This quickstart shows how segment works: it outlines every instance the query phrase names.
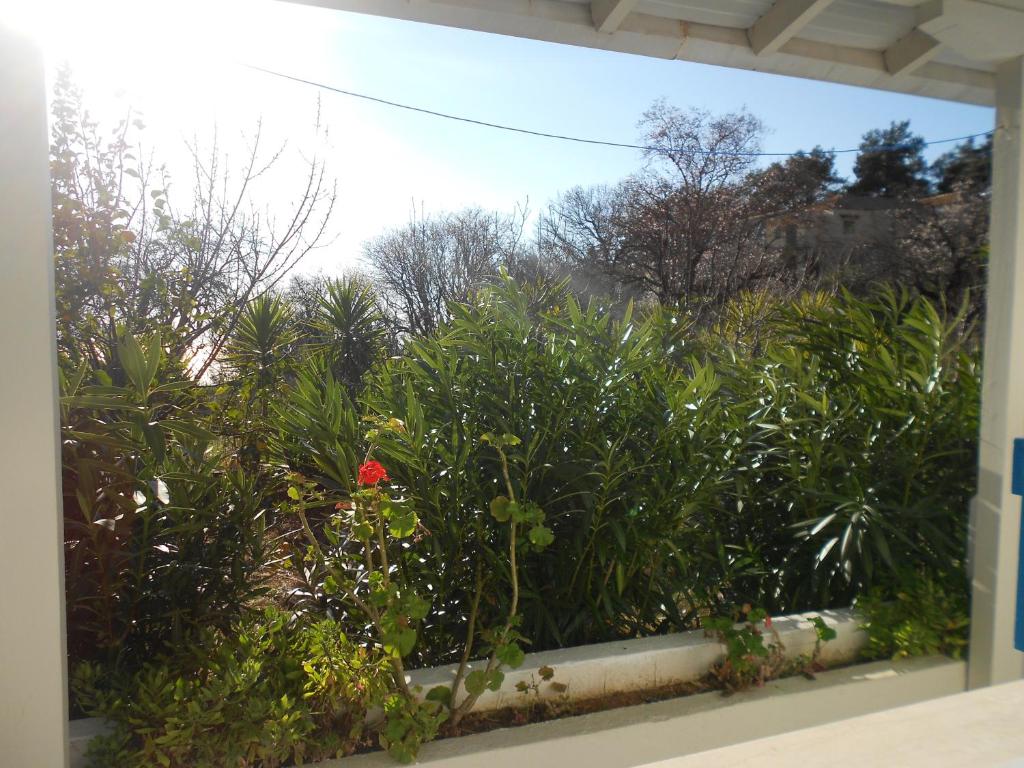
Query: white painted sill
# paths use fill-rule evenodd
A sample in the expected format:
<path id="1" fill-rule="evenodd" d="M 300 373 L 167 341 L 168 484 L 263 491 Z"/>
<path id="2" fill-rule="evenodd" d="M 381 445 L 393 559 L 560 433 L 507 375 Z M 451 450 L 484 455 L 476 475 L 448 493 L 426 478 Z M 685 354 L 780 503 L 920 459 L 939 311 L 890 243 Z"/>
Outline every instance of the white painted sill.
<path id="1" fill-rule="evenodd" d="M 473 711 L 482 711 L 526 705 L 535 694 L 544 699 L 566 697 L 577 700 L 598 697 L 606 694 L 644 690 L 700 680 L 724 655 L 724 647 L 701 630 L 612 642 L 527 654 L 523 664 L 517 670 L 505 670 L 505 681 L 497 692 L 484 691 Z M 868 639 L 860 627 L 862 621 L 848 608 L 777 617 L 772 620 L 788 660 L 813 653 L 817 636 L 809 617 L 819 616 L 838 634 L 834 640 L 822 644 L 819 659 L 830 666 L 854 661 Z M 458 665 L 412 670 L 409 678 L 413 686 L 421 686 L 423 695 L 434 686 L 453 683 Z M 523 694 L 515 688 L 521 682 L 540 685 L 537 693 Z M 544 665 L 555 670 L 551 682 L 543 683 L 537 672 Z M 772 641 L 771 635 L 765 632 L 766 642 Z"/>

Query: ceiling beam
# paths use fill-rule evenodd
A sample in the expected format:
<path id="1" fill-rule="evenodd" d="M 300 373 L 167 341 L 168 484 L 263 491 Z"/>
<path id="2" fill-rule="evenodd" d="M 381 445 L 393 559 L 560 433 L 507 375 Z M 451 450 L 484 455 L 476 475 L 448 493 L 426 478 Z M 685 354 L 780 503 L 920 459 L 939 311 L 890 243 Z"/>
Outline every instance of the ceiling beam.
<path id="1" fill-rule="evenodd" d="M 748 29 L 748 38 L 755 55 L 765 55 L 775 53 L 792 38 L 812 19 L 829 5 L 832 0 L 776 0 L 772 7 Z"/>
<path id="2" fill-rule="evenodd" d="M 896 42 L 884 52 L 884 59 L 886 68 L 890 74 L 895 75 L 909 74 L 932 59 L 941 48 L 941 43 L 930 35 L 918 29 L 914 29 L 907 35 Z"/>
<path id="3" fill-rule="evenodd" d="M 568 0 L 384 0 L 290 0 L 323 7 L 538 40 L 667 59 L 676 59 L 926 96 L 960 102 L 987 105 L 994 104 L 995 78 L 992 71 L 934 60 L 920 67 L 914 77 L 893 77 L 887 72 L 882 51 L 794 37 L 772 56 L 757 57 L 750 46 L 747 29 L 662 18 L 641 12 L 630 13 L 614 34 L 602 34 L 595 28 L 589 4 Z M 1022 30 L 1017 23 L 1010 30 Z"/>
<path id="4" fill-rule="evenodd" d="M 638 4 L 639 0 L 591 0 L 591 13 L 595 28 L 601 33 L 611 33 L 617 30 L 625 18 Z"/>

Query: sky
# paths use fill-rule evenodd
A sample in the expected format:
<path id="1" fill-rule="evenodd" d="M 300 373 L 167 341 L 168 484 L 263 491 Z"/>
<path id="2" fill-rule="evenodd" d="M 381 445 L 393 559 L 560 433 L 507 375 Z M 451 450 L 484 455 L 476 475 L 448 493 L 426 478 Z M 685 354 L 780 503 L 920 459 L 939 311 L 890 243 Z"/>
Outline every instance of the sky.
<path id="1" fill-rule="evenodd" d="M 762 149 L 767 152 L 856 147 L 865 131 L 909 118 L 913 130 L 929 140 L 979 133 L 992 127 L 992 109 L 773 75 L 573 47 L 341 12 L 272 0 L 187 0 L 159 4 L 146 0 L 41 0 L 39 4 L 19 3 L 15 22 L 28 28 L 42 43 L 50 76 L 63 61 L 70 65 L 94 116 L 111 127 L 130 107 L 148 126 L 136 138 L 166 164 L 172 178 L 171 194 L 187 194 L 190 163 L 184 148 L 187 139 L 208 147 L 214 134 L 228 157 L 240 158 L 259 120 L 267 152 L 285 147 L 275 170 L 252 192 L 258 203 L 282 219 L 293 203 L 305 161 L 315 154 L 337 181 L 338 197 L 327 244 L 307 257 L 300 271 L 336 274 L 359 266 L 362 243 L 417 216 L 475 205 L 509 213 L 518 205 L 540 212 L 555 195 L 575 185 L 612 184 L 643 165 L 635 150 L 577 145 L 452 122 L 326 92 L 251 69 L 251 65 L 398 102 L 524 128 L 622 142 L 638 141 L 637 120 L 660 97 L 681 108 L 696 107 L 720 114 L 747 108 L 768 127 Z M 850 174 L 854 155 L 838 155 L 840 174 Z M 953 145 L 929 148 L 930 160 Z M 320 132 L 315 129 L 319 98 Z"/>

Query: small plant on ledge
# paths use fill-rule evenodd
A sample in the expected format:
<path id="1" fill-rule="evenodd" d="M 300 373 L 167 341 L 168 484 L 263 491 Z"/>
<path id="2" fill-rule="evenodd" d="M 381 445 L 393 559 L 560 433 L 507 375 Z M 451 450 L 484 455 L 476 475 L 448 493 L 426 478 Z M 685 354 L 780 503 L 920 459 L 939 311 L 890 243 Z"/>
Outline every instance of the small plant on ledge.
<path id="1" fill-rule="evenodd" d="M 787 661 L 784 655 L 785 648 L 771 618 L 763 609 L 753 608 L 748 604 L 736 610 L 731 616 L 710 617 L 704 620 L 705 633 L 719 640 L 726 648 L 725 658 L 714 666 L 710 673 L 710 679 L 728 694 L 754 686 L 759 687 L 769 680 L 799 674 L 813 681 L 816 673 L 824 669 L 820 657 L 823 645 L 837 637 L 837 631 L 828 625 L 821 616 L 807 617 L 815 632 L 815 644 L 811 655 L 803 654 L 791 661 Z M 765 630 L 771 635 L 772 641 L 765 643 Z"/>
<path id="2" fill-rule="evenodd" d="M 768 680 L 778 676 L 784 667 L 783 646 L 778 634 L 765 610 L 744 605 L 729 616 L 709 617 L 702 622 L 707 635 L 717 638 L 726 648 L 725 658 L 714 666 L 710 673 L 712 680 L 728 694 L 754 686 L 760 687 Z M 773 642 L 765 644 L 764 629 L 771 634 Z"/>

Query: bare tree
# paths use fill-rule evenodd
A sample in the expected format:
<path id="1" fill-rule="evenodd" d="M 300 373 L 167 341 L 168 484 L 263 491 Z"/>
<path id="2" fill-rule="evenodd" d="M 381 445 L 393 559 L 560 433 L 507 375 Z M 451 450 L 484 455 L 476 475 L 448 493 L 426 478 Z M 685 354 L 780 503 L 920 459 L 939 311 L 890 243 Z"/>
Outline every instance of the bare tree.
<path id="1" fill-rule="evenodd" d="M 269 293 L 309 251 L 322 242 L 336 194 L 319 157 L 307 159 L 303 179 L 286 217 L 280 220 L 253 204 L 253 189 L 281 157 L 283 149 L 268 154 L 263 150 L 261 128 L 258 124 L 242 161 L 234 167 L 215 139 L 205 152 L 192 143 L 193 185 L 180 209 L 172 203 L 168 174 L 147 156 L 133 135 L 143 124 L 129 115 L 110 138 L 102 136 L 65 71 L 57 82 L 51 155 L 53 183 L 58 312 L 61 316 L 61 351 L 73 361 L 85 358 L 96 367 L 116 369 L 116 346 L 122 334 L 160 333 L 170 359 L 180 361 L 188 375 L 201 379 L 216 360 L 250 301 Z"/>
<path id="2" fill-rule="evenodd" d="M 502 267 L 518 263 L 527 214 L 523 207 L 511 214 L 489 213 L 475 207 L 461 211 L 411 219 L 407 225 L 382 235 L 364 245 L 363 257 L 372 272 L 374 281 L 398 322 L 400 332 L 421 335 L 433 334 L 449 317 L 449 305 L 454 302 L 464 302 Z"/>
<path id="3" fill-rule="evenodd" d="M 879 248 L 887 271 L 878 275 L 879 279 L 900 281 L 933 300 L 958 308 L 965 300 L 969 301 L 968 318 L 974 320 L 983 312 L 990 201 L 988 192 L 968 183 L 958 183 L 951 192 L 909 205 L 898 212 L 895 226 L 896 236 L 891 242 Z"/>
<path id="4" fill-rule="evenodd" d="M 649 296 L 663 304 L 679 306 L 700 319 L 742 291 L 787 288 L 805 284 L 809 275 L 806 265 L 786 263 L 786 234 L 799 226 L 802 217 L 838 185 L 831 155 L 819 149 L 761 169 L 754 169 L 762 128 L 759 120 L 744 112 L 716 117 L 701 111 L 684 112 L 659 101 L 641 119 L 648 166 L 614 187 L 576 188 L 557 198 L 541 221 L 541 249 L 573 263 L 576 274 L 603 273 L 613 279 L 618 291 Z"/>

